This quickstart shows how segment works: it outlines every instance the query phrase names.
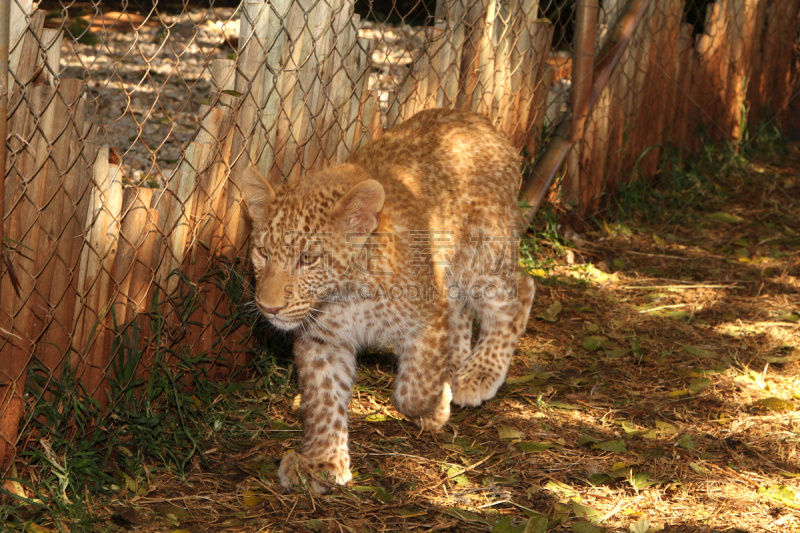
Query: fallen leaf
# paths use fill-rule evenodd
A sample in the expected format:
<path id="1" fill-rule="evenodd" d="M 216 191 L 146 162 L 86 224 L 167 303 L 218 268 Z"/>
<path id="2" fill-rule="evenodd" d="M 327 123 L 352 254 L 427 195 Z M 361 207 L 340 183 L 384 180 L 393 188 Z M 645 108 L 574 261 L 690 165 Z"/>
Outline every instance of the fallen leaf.
<path id="1" fill-rule="evenodd" d="M 645 461 L 659 458 L 663 457 L 665 452 L 663 447 L 659 447 L 650 449 L 640 453 L 638 457 L 639 461 Z"/>
<path id="2" fill-rule="evenodd" d="M 365 421 L 368 422 L 376 423 L 394 420 L 394 418 L 383 414 L 375 413 L 377 414 L 371 414 L 365 417 Z"/>
<path id="3" fill-rule="evenodd" d="M 614 349 L 605 351 L 605 355 L 608 357 L 615 358 L 623 357 L 632 351 L 626 348 L 616 348 Z"/>
<path id="4" fill-rule="evenodd" d="M 718 355 L 713 351 L 695 346 L 680 344 L 686 352 L 697 357 L 715 357 Z"/>
<path id="5" fill-rule="evenodd" d="M 583 346 L 586 350 L 590 351 L 594 351 L 602 347 L 607 338 L 600 336 L 590 336 L 585 338 L 583 342 Z"/>
<path id="6" fill-rule="evenodd" d="M 329 529 L 327 525 L 323 520 L 317 519 L 310 519 L 306 521 L 305 526 L 308 529 L 319 532 L 325 532 Z"/>
<path id="7" fill-rule="evenodd" d="M 572 501 L 572 510 L 576 517 L 585 519 L 590 520 L 594 517 L 598 517 L 603 514 L 599 511 L 590 507 L 583 505 L 576 501 Z"/>
<path id="8" fill-rule="evenodd" d="M 689 462 L 689 467 L 696 473 L 700 475 L 704 476 L 708 475 L 708 471 L 703 467 L 697 463 L 693 462 Z"/>
<path id="9" fill-rule="evenodd" d="M 520 431 L 515 428 L 508 426 L 498 426 L 498 435 L 501 440 L 512 442 L 520 442 L 522 435 Z"/>
<path id="10" fill-rule="evenodd" d="M 547 443 L 527 442 L 519 442 L 518 446 L 520 450 L 527 453 L 544 451 L 556 447 L 555 445 Z"/>
<path id="11" fill-rule="evenodd" d="M 768 487 L 762 487 L 758 488 L 757 493 L 762 496 L 779 501 L 792 508 L 796 509 L 800 509 L 800 502 L 798 502 L 796 493 L 790 488 L 784 485 L 776 485 Z"/>
<path id="12" fill-rule="evenodd" d="M 254 507 L 263 501 L 264 499 L 263 497 L 252 491 L 244 491 L 243 496 L 244 509 L 248 510 Z"/>
<path id="13" fill-rule="evenodd" d="M 582 410 L 583 408 L 582 406 L 556 401 L 551 401 L 546 404 L 554 408 L 569 410 Z"/>
<path id="14" fill-rule="evenodd" d="M 481 523 L 487 525 L 491 525 L 489 521 L 478 515 L 469 511 L 464 510 L 457 507 L 450 507 L 445 513 L 449 515 L 462 520 L 469 522 L 474 522 Z"/>
<path id="15" fill-rule="evenodd" d="M 672 424 L 664 420 L 656 419 L 655 423 L 657 428 L 662 431 L 669 435 L 677 434 L 677 427 Z"/>
<path id="16" fill-rule="evenodd" d="M 628 451 L 625 442 L 622 440 L 613 440 L 611 441 L 607 441 L 594 444 L 593 448 L 611 452 L 623 453 Z"/>
<path id="17" fill-rule="evenodd" d="M 800 359 L 800 353 L 787 356 L 762 356 L 762 358 L 765 362 L 773 364 L 784 364 L 793 362 Z"/>
<path id="18" fill-rule="evenodd" d="M 691 395 L 690 391 L 685 389 L 681 389 L 681 390 L 670 391 L 667 395 L 669 398 L 676 399 L 686 396 Z"/>
<path id="19" fill-rule="evenodd" d="M 634 523 L 629 526 L 630 533 L 647 533 L 650 527 L 650 518 L 645 517 Z"/>
<path id="20" fill-rule="evenodd" d="M 549 322 L 556 322 L 558 314 L 562 311 L 563 307 L 561 302 L 556 301 L 550 306 L 541 314 L 536 317 Z"/>
<path id="21" fill-rule="evenodd" d="M 718 222 L 729 223 L 740 223 L 744 219 L 738 216 L 723 212 L 716 212 L 707 215 L 708 219 Z"/>
<path id="22" fill-rule="evenodd" d="M 167 502 L 162 502 L 160 503 L 156 503 L 153 507 L 157 513 L 175 522 L 179 522 L 192 519 L 192 515 L 186 509 L 179 507 Z"/>
<path id="23" fill-rule="evenodd" d="M 658 481 L 649 481 L 649 472 L 640 472 L 630 477 L 629 482 L 634 489 L 639 490 L 658 484 Z"/>
<path id="24" fill-rule="evenodd" d="M 760 408 L 772 411 L 779 412 L 792 411 L 796 409 L 795 403 L 775 397 L 770 397 L 754 401 L 750 406 L 754 408 Z"/>
<path id="25" fill-rule="evenodd" d="M 545 488 L 552 491 L 562 495 L 563 496 L 569 498 L 578 494 L 576 491 L 569 486 L 563 483 L 554 480 L 550 480 L 545 484 Z"/>
<path id="26" fill-rule="evenodd" d="M 519 377 L 507 379 L 506 382 L 507 385 L 514 385 L 527 383 L 532 382 L 539 382 L 538 384 L 546 383 L 547 379 L 551 374 L 539 373 L 531 373 Z"/>
<path id="27" fill-rule="evenodd" d="M 766 384 L 763 375 L 759 372 L 751 370 L 742 375 L 735 377 L 734 382 L 749 388 L 755 388 L 761 390 L 766 389 Z"/>
<path id="28" fill-rule="evenodd" d="M 583 521 L 579 521 L 574 524 L 572 529 L 573 533 L 602 533 L 602 529 L 596 527 L 589 522 Z"/>
<path id="29" fill-rule="evenodd" d="M 547 529 L 548 521 L 547 517 L 543 516 L 537 516 L 529 519 L 522 533 L 546 533 Z"/>
<path id="30" fill-rule="evenodd" d="M 588 443 L 597 443 L 601 442 L 600 439 L 584 434 L 583 434 L 578 438 L 577 442 L 578 446 L 581 446 Z"/>
<path id="31" fill-rule="evenodd" d="M 699 377 L 692 381 L 688 388 L 693 394 L 697 394 L 710 387 L 713 383 L 709 378 L 703 377 Z"/>
<path id="32" fill-rule="evenodd" d="M 690 434 L 684 434 L 676 443 L 676 445 L 685 449 L 693 450 L 697 448 L 696 444 L 694 443 L 692 438 Z"/>

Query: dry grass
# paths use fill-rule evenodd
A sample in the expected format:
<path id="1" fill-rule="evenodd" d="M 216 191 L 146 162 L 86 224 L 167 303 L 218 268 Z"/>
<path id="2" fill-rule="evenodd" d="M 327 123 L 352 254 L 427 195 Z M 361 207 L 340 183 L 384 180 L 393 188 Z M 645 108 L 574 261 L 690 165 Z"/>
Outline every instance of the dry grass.
<path id="1" fill-rule="evenodd" d="M 482 408 L 456 410 L 445 434 L 421 434 L 391 406 L 392 360 L 375 353 L 363 357 L 351 409 L 351 449 L 355 481 L 324 496 L 283 492 L 274 473 L 283 453 L 302 444 L 294 388 L 243 393 L 238 409 L 226 415 L 253 434 L 248 440 L 221 441 L 207 454 L 208 464 L 197 463 L 184 482 L 151 468 L 149 478 L 130 483 L 112 500 L 87 502 L 99 518 L 98 528 L 134 527 L 143 531 L 239 532 L 262 531 L 361 531 L 544 532 L 535 517 L 546 516 L 551 531 L 595 531 L 582 519 L 587 516 L 599 530 L 625 531 L 646 517 L 652 531 L 689 532 L 733 531 L 754 533 L 800 531 L 800 500 L 787 490 L 783 501 L 762 493 L 783 486 L 800 493 L 798 454 L 800 422 L 793 400 L 800 398 L 800 260 L 797 253 L 800 243 L 800 153 L 795 147 L 782 168 L 754 164 L 706 186 L 717 189 L 710 205 L 668 207 L 648 224 L 634 220 L 583 236 L 567 253 L 573 264 L 560 259 L 540 283 L 527 333 L 521 343 L 506 386 Z M 741 216 L 739 223 L 717 222 L 706 217 L 710 211 Z"/>

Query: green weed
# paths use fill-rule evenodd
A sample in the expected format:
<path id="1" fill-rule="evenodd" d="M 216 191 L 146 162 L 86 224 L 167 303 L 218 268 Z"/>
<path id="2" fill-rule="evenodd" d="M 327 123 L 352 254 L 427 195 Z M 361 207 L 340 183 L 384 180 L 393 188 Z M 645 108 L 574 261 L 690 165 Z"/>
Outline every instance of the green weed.
<path id="1" fill-rule="evenodd" d="M 557 257 L 561 257 L 569 245 L 567 241 L 559 232 L 559 224 L 557 215 L 550 206 L 544 205 L 538 212 L 534 220 L 522 237 L 520 244 L 519 261 L 522 266 L 528 270 L 541 269 L 546 271 L 553 265 Z M 520 208 L 524 210 L 529 207 L 522 202 Z"/>
<path id="2" fill-rule="evenodd" d="M 205 453 L 223 434 L 239 436 L 258 434 L 256 425 L 230 421 L 227 413 L 235 409 L 233 398 L 245 393 L 243 372 L 260 377 L 258 386 L 287 387 L 291 379 L 285 363 L 289 339 L 271 335 L 258 325 L 258 317 L 249 303 L 251 296 L 247 260 L 218 260 L 197 285 L 181 275 L 178 294 L 168 301 L 157 289 L 146 321 L 134 320 L 129 324 L 118 324 L 115 316 L 105 407 L 86 390 L 79 377 L 81 356 L 69 351 L 57 373 L 36 361 L 29 366 L 26 393 L 32 404 L 21 424 L 23 448 L 18 466 L 24 469 L 25 484 L 36 497 L 39 509 L 34 514 L 38 522 L 52 516 L 67 520 L 78 531 L 89 518 L 83 507 L 89 494 L 109 494 L 146 487 L 152 473 L 163 469 L 183 479 L 190 465 L 205 462 Z M 230 304 L 226 314 L 220 310 L 223 325 L 212 350 L 196 353 L 184 342 L 187 326 L 192 325 L 192 315 L 206 296 L 207 283 L 217 284 Z M 232 371 L 222 383 L 209 375 L 209 368 L 224 361 L 234 350 L 252 351 L 252 365 Z M 13 507 L 2 508 L 2 518 L 23 528 L 29 516 Z M 237 330 L 243 344 L 224 347 L 225 337 Z M 149 323 L 148 331 L 142 331 L 142 323 Z M 178 322 L 178 327 L 168 328 L 166 324 Z M 29 505 L 16 498 L 24 508 Z M 174 313 L 172 320 L 164 313 Z"/>

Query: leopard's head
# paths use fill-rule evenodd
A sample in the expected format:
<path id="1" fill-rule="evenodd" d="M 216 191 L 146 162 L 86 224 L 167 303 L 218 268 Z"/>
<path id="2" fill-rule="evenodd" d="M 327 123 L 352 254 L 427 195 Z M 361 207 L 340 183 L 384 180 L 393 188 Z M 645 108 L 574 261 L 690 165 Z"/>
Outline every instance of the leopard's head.
<path id="1" fill-rule="evenodd" d="M 361 168 L 351 165 L 342 165 L 276 189 L 251 166 L 240 178 L 239 183 L 251 221 L 250 252 L 256 278 L 255 305 L 275 327 L 285 330 L 296 329 L 320 308 L 326 298 L 346 281 L 351 260 L 378 225 L 385 198 L 384 190 L 380 183 L 366 175 Z"/>

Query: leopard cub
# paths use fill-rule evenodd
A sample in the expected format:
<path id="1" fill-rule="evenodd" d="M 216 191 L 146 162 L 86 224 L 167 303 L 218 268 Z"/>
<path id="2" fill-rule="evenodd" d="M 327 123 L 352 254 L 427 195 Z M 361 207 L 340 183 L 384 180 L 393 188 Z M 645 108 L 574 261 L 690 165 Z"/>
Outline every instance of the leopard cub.
<path id="1" fill-rule="evenodd" d="M 460 406 L 476 406 L 493 397 L 505 379 L 518 339 L 524 330 L 534 295 L 534 281 L 517 266 L 519 213 L 517 199 L 520 180 L 518 153 L 484 118 L 466 111 L 430 110 L 418 114 L 352 153 L 345 163 L 283 186 L 271 184 L 251 168 L 238 180 L 252 221 L 251 252 L 256 277 L 255 304 L 275 328 L 292 332 L 304 420 L 303 452 L 284 455 L 279 471 L 280 480 L 288 489 L 306 474 L 314 490 L 324 492 L 331 483 L 346 484 L 351 478 L 348 445 L 348 405 L 355 374 L 356 350 L 380 342 L 393 346 L 399 364 L 393 398 L 397 409 L 422 429 L 438 430 L 448 421 L 451 401 Z M 475 342 L 472 338 L 473 318 L 481 324 Z"/>

